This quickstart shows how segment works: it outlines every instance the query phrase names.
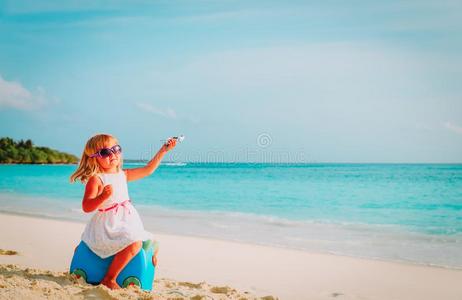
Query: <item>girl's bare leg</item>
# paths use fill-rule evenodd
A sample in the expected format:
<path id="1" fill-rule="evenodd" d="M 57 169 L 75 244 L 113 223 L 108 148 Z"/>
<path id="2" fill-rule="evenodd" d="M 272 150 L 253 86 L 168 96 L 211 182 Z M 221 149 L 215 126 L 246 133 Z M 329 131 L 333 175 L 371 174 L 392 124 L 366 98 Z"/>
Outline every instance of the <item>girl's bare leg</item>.
<path id="1" fill-rule="evenodd" d="M 158 261 L 157 256 L 158 252 L 158 248 L 156 249 L 155 250 L 155 251 L 152 257 L 152 263 L 154 266 L 155 268 L 157 265 Z"/>
<path id="2" fill-rule="evenodd" d="M 122 270 L 129 262 L 140 250 L 142 246 L 142 241 L 138 241 L 131 244 L 115 255 L 115 256 L 106 274 L 101 283 L 111 289 L 116 289 L 121 287 L 116 283 L 116 279 Z"/>

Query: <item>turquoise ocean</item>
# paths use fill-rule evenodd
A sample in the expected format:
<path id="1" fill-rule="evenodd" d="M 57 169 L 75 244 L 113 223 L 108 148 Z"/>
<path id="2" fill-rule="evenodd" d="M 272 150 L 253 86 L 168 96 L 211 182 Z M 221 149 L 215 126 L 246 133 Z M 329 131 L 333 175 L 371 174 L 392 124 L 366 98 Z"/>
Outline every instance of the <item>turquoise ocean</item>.
<path id="1" fill-rule="evenodd" d="M 331 164 L 211 163 L 163 163 L 151 176 L 128 184 L 131 199 L 141 215 L 146 228 L 154 233 L 165 233 L 206 237 L 317 252 L 462 269 L 462 164 Z M 77 165 L 0 165 L 0 211 L 5 212 L 79 221 L 87 221 L 92 215 L 83 213 L 80 208 L 84 187 L 81 183 L 69 184 L 69 177 Z M 124 168 L 134 168 L 143 165 L 139 163 L 125 163 Z"/>

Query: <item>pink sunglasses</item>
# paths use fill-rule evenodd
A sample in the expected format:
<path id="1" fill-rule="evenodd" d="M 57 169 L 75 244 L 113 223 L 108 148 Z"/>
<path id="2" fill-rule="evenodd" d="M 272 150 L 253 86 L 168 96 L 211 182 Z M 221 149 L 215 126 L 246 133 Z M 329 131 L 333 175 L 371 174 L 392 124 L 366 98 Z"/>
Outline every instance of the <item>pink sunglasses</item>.
<path id="1" fill-rule="evenodd" d="M 99 149 L 96 153 L 90 156 L 91 157 L 98 157 L 103 158 L 107 157 L 111 155 L 111 153 L 116 154 L 118 154 L 122 152 L 122 149 L 120 145 L 116 145 L 110 148 L 103 148 Z"/>

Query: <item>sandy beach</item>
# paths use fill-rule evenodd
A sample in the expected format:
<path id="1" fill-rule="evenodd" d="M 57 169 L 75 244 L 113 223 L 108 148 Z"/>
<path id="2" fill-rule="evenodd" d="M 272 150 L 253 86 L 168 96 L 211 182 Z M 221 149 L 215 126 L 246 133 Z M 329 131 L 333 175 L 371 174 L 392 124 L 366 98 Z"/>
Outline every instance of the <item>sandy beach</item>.
<path id="1" fill-rule="evenodd" d="M 0 247 L 2 251 L 0 257 L 0 299 L 39 298 L 65 299 L 72 298 L 79 299 L 95 297 L 113 299 L 255 299 L 270 296 L 281 299 L 445 299 L 462 299 L 462 271 L 433 267 L 363 259 L 246 244 L 193 237 L 157 234 L 161 246 L 154 290 L 151 294 L 136 289 L 112 291 L 100 286 L 95 287 L 79 281 L 67 274 L 74 247 L 79 241 L 84 224 L 75 222 L 0 213 Z"/>

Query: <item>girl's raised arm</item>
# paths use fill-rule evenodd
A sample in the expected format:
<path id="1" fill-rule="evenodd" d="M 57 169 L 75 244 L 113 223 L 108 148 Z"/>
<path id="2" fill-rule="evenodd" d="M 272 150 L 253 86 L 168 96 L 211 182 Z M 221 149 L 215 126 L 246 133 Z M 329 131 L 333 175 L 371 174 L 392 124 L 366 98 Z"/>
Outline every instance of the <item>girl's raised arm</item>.
<path id="1" fill-rule="evenodd" d="M 169 139 L 161 148 L 156 154 L 144 167 L 128 169 L 124 170 L 128 181 L 132 181 L 140 179 L 147 176 L 151 174 L 156 170 L 165 154 L 170 150 L 174 148 L 176 144 L 176 139 Z"/>

